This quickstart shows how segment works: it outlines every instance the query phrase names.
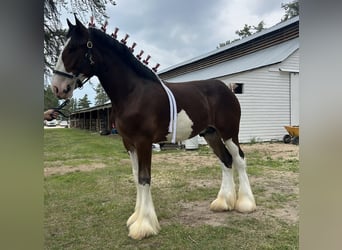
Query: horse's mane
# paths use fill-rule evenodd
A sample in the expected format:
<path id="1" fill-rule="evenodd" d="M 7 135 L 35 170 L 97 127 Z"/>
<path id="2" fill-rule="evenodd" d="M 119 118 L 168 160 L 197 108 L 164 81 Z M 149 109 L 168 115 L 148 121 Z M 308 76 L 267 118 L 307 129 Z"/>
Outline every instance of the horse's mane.
<path id="1" fill-rule="evenodd" d="M 94 40 L 94 38 L 98 39 L 96 41 L 106 46 L 115 51 L 115 52 L 122 60 L 125 63 L 135 71 L 139 76 L 155 81 L 160 81 L 153 71 L 138 60 L 125 44 L 121 43 L 112 37 L 101 30 L 94 28 L 90 27 L 89 29 L 91 35 Z"/>

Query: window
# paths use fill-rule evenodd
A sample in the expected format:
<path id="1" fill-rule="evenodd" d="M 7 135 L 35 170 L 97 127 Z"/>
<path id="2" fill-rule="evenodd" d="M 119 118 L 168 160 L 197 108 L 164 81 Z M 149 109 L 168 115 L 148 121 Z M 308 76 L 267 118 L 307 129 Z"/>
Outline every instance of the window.
<path id="1" fill-rule="evenodd" d="M 243 92 L 243 83 L 236 83 L 234 91 L 235 94 L 242 94 Z"/>
<path id="2" fill-rule="evenodd" d="M 243 92 L 243 83 L 229 83 L 228 86 L 232 91 L 233 92 L 236 94 L 242 94 Z"/>

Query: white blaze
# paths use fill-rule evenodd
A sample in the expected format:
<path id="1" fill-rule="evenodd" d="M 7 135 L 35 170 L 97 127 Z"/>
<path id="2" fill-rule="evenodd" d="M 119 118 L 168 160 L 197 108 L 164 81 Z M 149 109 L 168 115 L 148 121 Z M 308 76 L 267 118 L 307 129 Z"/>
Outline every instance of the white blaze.
<path id="1" fill-rule="evenodd" d="M 57 74 L 53 74 L 51 82 L 52 91 L 59 96 L 59 97 L 64 99 L 72 97 L 73 90 L 75 89 L 76 82 L 76 78 L 68 78 L 64 76 Z M 58 71 L 66 73 L 72 75 L 72 73 L 66 71 L 64 63 L 62 59 L 62 55 L 65 47 L 67 46 L 70 41 L 70 37 L 66 42 L 63 49 L 58 58 L 58 60 L 55 67 L 55 70 Z M 87 77 L 81 74 L 77 77 L 82 81 Z M 68 93 L 63 93 L 63 90 L 68 88 L 68 86 L 72 87 Z M 58 89 L 58 93 L 56 93 L 56 89 Z"/>

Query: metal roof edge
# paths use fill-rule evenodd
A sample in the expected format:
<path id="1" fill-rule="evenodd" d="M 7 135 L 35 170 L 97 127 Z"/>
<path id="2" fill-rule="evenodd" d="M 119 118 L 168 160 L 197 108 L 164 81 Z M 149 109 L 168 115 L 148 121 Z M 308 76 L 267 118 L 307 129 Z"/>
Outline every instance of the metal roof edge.
<path id="1" fill-rule="evenodd" d="M 217 64 L 214 71 L 204 68 L 192 72 L 188 74 L 184 74 L 174 77 L 167 79 L 167 81 L 176 83 L 177 82 L 183 82 L 193 80 L 201 80 L 206 79 L 219 78 L 225 76 L 239 73 L 275 64 L 280 63 L 285 60 L 299 48 L 299 38 L 295 38 L 293 39 L 253 53 Z M 192 78 L 195 73 L 197 78 Z M 265 60 L 261 60 L 262 57 Z"/>
<path id="2" fill-rule="evenodd" d="M 257 33 L 255 33 L 247 37 L 241 39 L 230 44 L 224 46 L 218 49 L 216 49 L 201 55 L 193 58 L 174 65 L 160 71 L 158 74 L 162 74 L 172 70 L 186 65 L 200 60 L 227 50 L 245 43 L 262 36 L 272 32 L 280 29 L 296 22 L 299 21 L 299 16 L 295 16 L 295 17 L 279 23 L 269 28 L 263 30 Z"/>
<path id="3" fill-rule="evenodd" d="M 88 108 L 84 108 L 77 110 L 75 110 L 75 111 L 70 114 L 73 115 L 74 115 L 78 113 L 82 113 L 88 111 L 98 110 L 98 109 L 111 107 L 111 103 L 112 102 L 108 101 L 106 103 L 99 105 L 93 106 Z"/>

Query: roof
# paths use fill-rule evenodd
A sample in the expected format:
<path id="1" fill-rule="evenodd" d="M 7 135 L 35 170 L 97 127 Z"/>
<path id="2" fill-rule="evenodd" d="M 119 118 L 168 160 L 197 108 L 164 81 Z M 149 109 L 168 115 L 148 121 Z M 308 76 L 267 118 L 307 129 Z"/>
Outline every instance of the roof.
<path id="1" fill-rule="evenodd" d="M 172 79 L 172 81 L 183 81 L 198 80 L 221 77 L 222 76 L 229 75 L 274 64 L 281 62 L 287 58 L 299 48 L 299 37 L 276 45 L 262 50 L 260 50 L 255 52 L 247 55 L 223 62 L 214 66 L 210 67 L 202 68 L 202 69 L 178 76 Z"/>
<path id="2" fill-rule="evenodd" d="M 299 16 L 297 16 L 264 30 L 220 48 L 191 59 L 172 66 L 163 70 L 158 73 L 161 78 L 164 79 L 174 78 L 184 74 L 189 74 L 190 72 L 199 70 L 234 59 L 263 50 L 276 45 L 281 44 L 298 37 L 299 35 Z M 297 41 L 292 43 L 299 43 L 297 38 Z"/>
<path id="3" fill-rule="evenodd" d="M 80 113 L 89 112 L 101 109 L 111 108 L 112 106 L 110 99 L 109 101 L 108 101 L 103 104 L 90 107 L 86 108 L 79 109 L 74 111 L 74 112 L 71 113 L 71 115 L 76 115 L 74 114 Z"/>

